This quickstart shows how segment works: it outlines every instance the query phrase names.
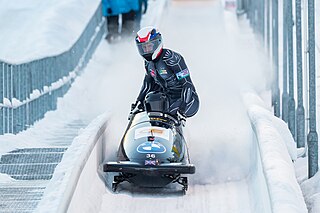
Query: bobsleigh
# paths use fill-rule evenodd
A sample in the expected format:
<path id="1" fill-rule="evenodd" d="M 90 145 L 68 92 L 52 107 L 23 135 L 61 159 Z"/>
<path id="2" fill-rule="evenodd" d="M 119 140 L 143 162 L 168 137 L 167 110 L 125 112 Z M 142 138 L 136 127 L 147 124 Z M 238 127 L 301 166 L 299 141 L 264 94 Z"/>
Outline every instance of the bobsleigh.
<path id="1" fill-rule="evenodd" d="M 165 112 L 168 107 L 169 102 L 164 94 L 159 92 L 150 92 L 145 99 L 143 109 L 136 107 L 132 112 L 129 119 L 130 121 L 119 146 L 117 156 L 116 162 L 108 162 L 103 165 L 104 172 L 114 172 L 119 173 L 113 177 L 112 189 L 115 193 L 119 184 L 125 181 L 141 187 L 163 187 L 171 183 L 177 183 L 181 185 L 184 193 L 188 190 L 188 178 L 181 175 L 195 174 L 195 166 L 190 162 L 187 145 L 183 135 L 183 127 L 186 120 L 181 116 L 173 116 Z"/>

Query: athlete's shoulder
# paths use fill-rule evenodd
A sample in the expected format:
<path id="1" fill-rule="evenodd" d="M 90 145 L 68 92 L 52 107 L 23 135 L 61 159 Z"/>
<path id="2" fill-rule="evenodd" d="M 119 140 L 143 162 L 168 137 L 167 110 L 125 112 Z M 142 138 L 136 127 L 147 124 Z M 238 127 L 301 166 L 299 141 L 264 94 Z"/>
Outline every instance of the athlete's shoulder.
<path id="1" fill-rule="evenodd" d="M 182 56 L 180 54 L 172 50 L 168 49 L 163 49 L 164 53 L 162 58 L 165 63 L 169 66 L 173 66 L 179 64 L 180 60 L 181 62 Z"/>

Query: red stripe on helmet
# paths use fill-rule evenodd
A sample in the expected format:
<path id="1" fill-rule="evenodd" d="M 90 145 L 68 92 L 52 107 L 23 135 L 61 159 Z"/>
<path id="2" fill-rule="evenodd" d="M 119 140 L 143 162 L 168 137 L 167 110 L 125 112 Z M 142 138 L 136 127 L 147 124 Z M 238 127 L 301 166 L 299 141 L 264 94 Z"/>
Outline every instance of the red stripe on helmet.
<path id="1" fill-rule="evenodd" d="M 139 43 L 140 42 L 145 42 L 149 40 L 151 33 L 152 32 L 149 32 L 146 37 L 142 37 L 138 36 Z"/>
<path id="2" fill-rule="evenodd" d="M 162 47 L 156 57 L 157 59 L 159 57 L 163 50 Z"/>

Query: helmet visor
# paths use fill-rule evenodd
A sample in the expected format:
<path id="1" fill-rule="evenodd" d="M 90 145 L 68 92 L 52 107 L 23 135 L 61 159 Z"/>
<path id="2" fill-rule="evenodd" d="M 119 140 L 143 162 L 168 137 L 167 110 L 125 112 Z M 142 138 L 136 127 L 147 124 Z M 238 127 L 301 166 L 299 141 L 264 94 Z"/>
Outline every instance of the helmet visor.
<path id="1" fill-rule="evenodd" d="M 149 54 L 153 54 L 155 51 L 159 46 L 161 42 L 161 40 L 160 39 L 157 39 L 153 40 L 141 43 L 137 43 L 137 46 L 140 54 L 143 55 Z"/>

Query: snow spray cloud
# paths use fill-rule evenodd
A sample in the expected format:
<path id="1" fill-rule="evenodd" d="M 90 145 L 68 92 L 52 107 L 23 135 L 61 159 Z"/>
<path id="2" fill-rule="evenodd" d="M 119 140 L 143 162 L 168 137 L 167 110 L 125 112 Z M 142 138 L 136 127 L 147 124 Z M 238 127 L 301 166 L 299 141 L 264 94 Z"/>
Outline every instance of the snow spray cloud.
<path id="1" fill-rule="evenodd" d="M 258 51 L 259 46 L 248 27 L 247 23 L 243 21 L 237 22 L 235 14 L 228 12 L 221 12 L 221 8 L 216 7 L 211 10 L 204 10 L 201 17 L 183 15 L 185 11 L 183 7 L 174 14 L 170 14 L 168 21 L 183 17 L 190 19 L 183 22 L 189 24 L 176 29 L 175 25 L 165 24 L 163 30 L 165 45 L 178 51 L 184 56 L 189 68 L 200 99 L 201 106 L 197 115 L 187 120 L 187 139 L 191 160 L 196 165 L 196 174 L 192 176 L 194 184 L 203 184 L 240 180 L 248 176 L 250 169 L 254 164 L 250 155 L 253 144 L 253 133 L 246 113 L 246 109 L 241 99 L 242 93 L 249 90 L 259 92 L 265 91 L 267 86 L 269 76 L 265 73 L 269 66 L 264 59 L 263 53 Z M 205 22 L 199 26 L 198 22 Z M 202 17 L 210 17 L 205 19 Z"/>
<path id="2" fill-rule="evenodd" d="M 141 87 L 145 73 L 143 60 L 138 53 L 133 39 L 113 45 L 109 45 L 105 42 L 100 45 L 95 58 L 93 59 L 95 63 L 92 63 L 92 67 L 88 67 L 86 79 L 90 78 L 90 87 L 86 88 L 88 106 L 87 110 L 96 113 L 102 113 L 107 110 L 110 111 L 111 118 L 108 125 L 108 135 L 106 147 L 108 148 L 106 156 L 111 160 L 111 159 L 115 160 L 115 153 L 126 128 L 131 105 L 136 99 Z M 92 115 L 93 118 L 97 115 Z"/>

